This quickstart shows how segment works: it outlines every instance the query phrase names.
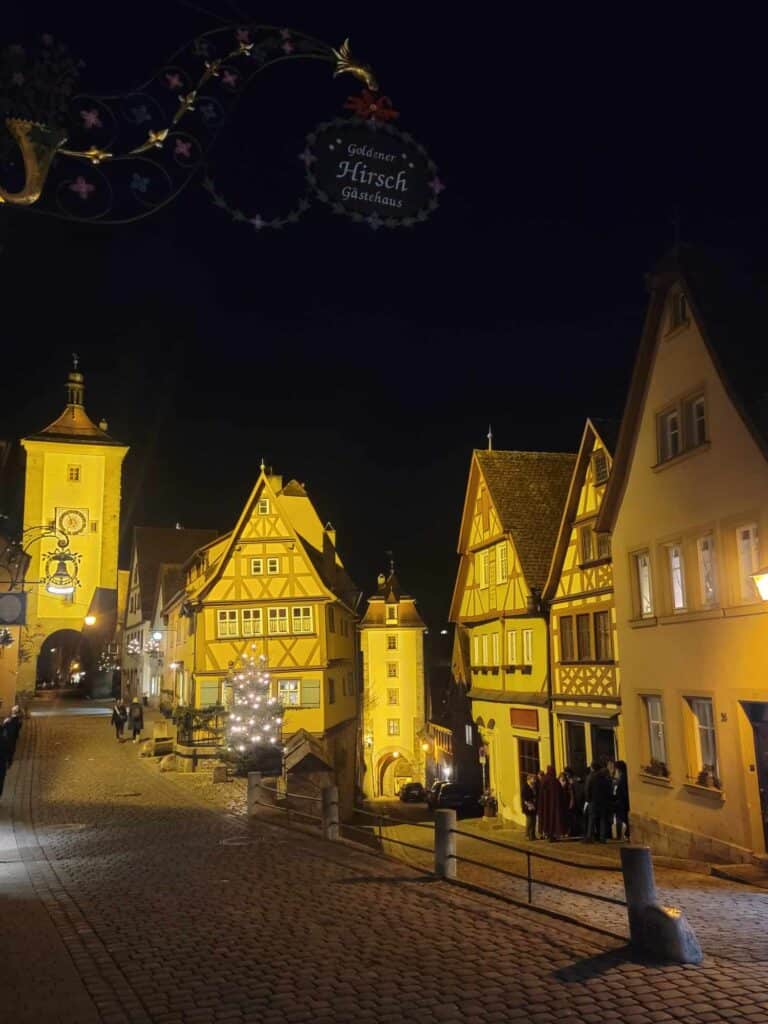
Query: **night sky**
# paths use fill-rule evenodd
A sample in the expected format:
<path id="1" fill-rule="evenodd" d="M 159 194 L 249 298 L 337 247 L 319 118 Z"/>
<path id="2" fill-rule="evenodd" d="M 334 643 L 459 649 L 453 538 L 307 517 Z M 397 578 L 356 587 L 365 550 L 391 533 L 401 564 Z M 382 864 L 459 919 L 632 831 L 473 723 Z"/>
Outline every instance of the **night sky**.
<path id="1" fill-rule="evenodd" d="M 439 212 L 411 231 L 377 231 L 319 212 L 280 233 L 257 233 L 216 211 L 196 180 L 167 210 L 136 224 L 114 227 L 85 226 L 21 211 L 0 209 L 0 283 L 3 308 L 2 437 L 16 437 L 41 428 L 60 412 L 71 351 L 80 352 L 89 413 L 131 446 L 124 477 L 124 528 L 144 524 L 231 528 L 254 482 L 262 456 L 279 474 L 305 482 L 322 518 L 337 527 L 339 550 L 357 583 L 368 592 L 392 548 L 403 580 L 435 628 L 445 621 L 456 569 L 456 543 L 471 449 L 483 446 L 490 421 L 498 449 L 576 450 L 586 415 L 619 417 L 645 310 L 644 274 L 673 242 L 676 209 L 683 241 L 762 249 L 767 220 L 763 57 L 750 49 L 751 26 L 702 13 L 676 24 L 669 7 L 613 8 L 609 15 L 583 7 L 466 6 L 426 4 L 299 4 L 259 4 L 259 21 L 302 29 L 336 45 L 349 34 L 356 53 L 371 63 L 401 116 L 400 124 L 428 147 L 447 186 Z M 295 64 L 263 74 L 211 157 L 219 177 L 246 211 L 268 211 L 302 189 L 296 157 L 314 124 L 342 112 L 343 101 L 359 88 L 350 77 L 333 81 L 326 65 Z M 95 92 L 123 92 L 156 69 L 182 42 L 217 23 L 179 0 L 139 0 L 121 7 L 84 0 L 78 4 L 17 4 L 3 14 L 3 43 L 28 42 L 44 30 L 61 39 L 86 63 L 81 85 Z M 200 1 L 209 10 L 241 23 L 228 0 Z"/>

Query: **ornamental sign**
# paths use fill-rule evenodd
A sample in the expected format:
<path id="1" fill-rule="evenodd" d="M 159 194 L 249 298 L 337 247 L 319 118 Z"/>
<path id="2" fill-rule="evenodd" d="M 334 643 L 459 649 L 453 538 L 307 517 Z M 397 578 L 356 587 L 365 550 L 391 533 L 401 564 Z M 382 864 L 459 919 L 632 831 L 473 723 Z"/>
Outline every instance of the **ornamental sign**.
<path id="1" fill-rule="evenodd" d="M 322 124 L 307 137 L 305 156 L 308 183 L 317 198 L 329 205 L 334 213 L 345 215 L 358 222 L 367 222 L 372 228 L 409 226 L 426 220 L 437 207 L 439 194 L 444 188 L 437 174 L 437 168 L 424 148 L 409 135 L 390 124 L 355 118 L 336 120 Z"/>

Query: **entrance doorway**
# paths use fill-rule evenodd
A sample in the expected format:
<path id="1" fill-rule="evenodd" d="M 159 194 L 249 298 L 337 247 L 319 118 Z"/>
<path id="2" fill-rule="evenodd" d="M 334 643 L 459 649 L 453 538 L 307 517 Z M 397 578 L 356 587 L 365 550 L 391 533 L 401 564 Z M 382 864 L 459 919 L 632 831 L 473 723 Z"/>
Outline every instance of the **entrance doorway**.
<path id="1" fill-rule="evenodd" d="M 587 770 L 587 759 L 586 736 L 584 724 L 580 722 L 565 721 L 565 728 L 566 766 L 571 768 L 577 777 L 585 778 Z"/>
<path id="2" fill-rule="evenodd" d="M 755 767 L 759 792 L 765 850 L 768 851 L 768 703 L 743 701 L 742 704 L 753 727 L 755 748 Z"/>
<path id="3" fill-rule="evenodd" d="M 616 760 L 616 754 L 615 733 L 613 728 L 592 724 L 591 729 L 592 751 L 592 759 L 604 766 L 608 760 Z"/>
<path id="4" fill-rule="evenodd" d="M 540 769 L 539 742 L 532 740 L 517 739 L 518 746 L 519 776 L 520 789 L 522 793 L 522 787 L 529 774 L 538 775 Z"/>

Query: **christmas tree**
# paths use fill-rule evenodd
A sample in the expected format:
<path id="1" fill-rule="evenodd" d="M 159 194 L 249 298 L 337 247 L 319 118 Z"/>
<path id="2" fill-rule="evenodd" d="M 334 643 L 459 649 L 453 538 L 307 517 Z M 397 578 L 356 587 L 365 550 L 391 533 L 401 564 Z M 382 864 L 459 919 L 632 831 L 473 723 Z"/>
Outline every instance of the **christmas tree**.
<path id="1" fill-rule="evenodd" d="M 282 752 L 281 734 L 282 718 L 282 707 L 276 698 L 271 695 L 270 677 L 265 656 L 257 658 L 246 657 L 238 667 L 232 666 L 229 675 L 224 681 L 224 687 L 230 686 L 232 694 L 232 706 L 226 721 L 226 741 L 227 759 L 235 764 L 239 773 L 251 771 L 279 774 L 281 770 Z"/>

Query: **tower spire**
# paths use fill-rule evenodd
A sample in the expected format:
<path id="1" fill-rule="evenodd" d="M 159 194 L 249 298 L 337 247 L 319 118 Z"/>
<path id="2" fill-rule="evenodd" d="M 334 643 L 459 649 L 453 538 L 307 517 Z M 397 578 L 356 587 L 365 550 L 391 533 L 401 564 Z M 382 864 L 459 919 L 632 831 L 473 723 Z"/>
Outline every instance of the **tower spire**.
<path id="1" fill-rule="evenodd" d="M 488 441 L 488 449 L 489 451 L 493 450 L 493 439 L 492 428 L 490 424 L 489 425 L 487 437 Z"/>
<path id="2" fill-rule="evenodd" d="M 67 404 L 68 407 L 84 407 L 84 377 L 82 373 L 78 371 L 79 357 L 76 352 L 72 356 L 74 368 L 69 372 L 66 384 Z"/>

